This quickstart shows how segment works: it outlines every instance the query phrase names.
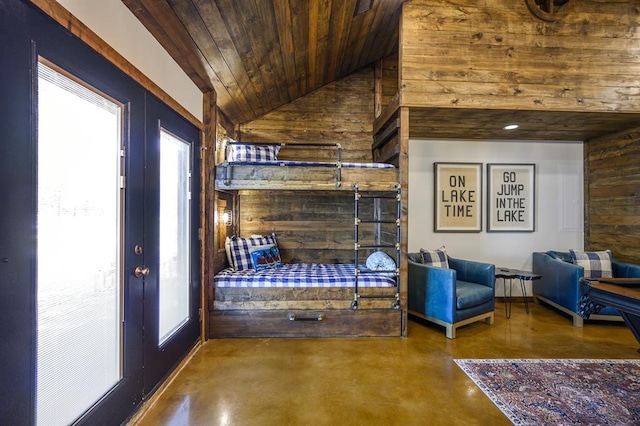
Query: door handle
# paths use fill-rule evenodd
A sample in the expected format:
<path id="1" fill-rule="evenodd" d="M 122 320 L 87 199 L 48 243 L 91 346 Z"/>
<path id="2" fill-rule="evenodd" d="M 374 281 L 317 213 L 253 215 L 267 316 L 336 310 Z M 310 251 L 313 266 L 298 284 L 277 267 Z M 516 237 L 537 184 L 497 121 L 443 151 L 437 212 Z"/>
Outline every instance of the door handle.
<path id="1" fill-rule="evenodd" d="M 148 267 L 144 266 L 137 266 L 134 271 L 134 275 L 138 278 L 142 276 L 148 276 L 150 272 L 150 270 Z"/>

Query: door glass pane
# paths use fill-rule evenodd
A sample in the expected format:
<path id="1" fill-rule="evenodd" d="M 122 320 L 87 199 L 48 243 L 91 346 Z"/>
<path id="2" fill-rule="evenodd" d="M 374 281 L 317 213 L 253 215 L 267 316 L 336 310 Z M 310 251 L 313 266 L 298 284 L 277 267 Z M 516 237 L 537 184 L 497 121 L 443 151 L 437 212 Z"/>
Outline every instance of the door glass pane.
<path id="1" fill-rule="evenodd" d="M 37 96 L 38 128 L 37 267 L 37 424 L 42 425 L 64 425 L 70 423 L 88 409 L 122 378 L 121 283 L 121 195 L 120 180 L 122 107 L 88 87 L 66 76 L 41 62 L 38 66 L 38 89 Z"/>
<path id="2" fill-rule="evenodd" d="M 159 285 L 159 344 L 161 345 L 189 319 L 190 245 L 190 162 L 190 144 L 161 128 L 160 153 L 160 262 Z"/>

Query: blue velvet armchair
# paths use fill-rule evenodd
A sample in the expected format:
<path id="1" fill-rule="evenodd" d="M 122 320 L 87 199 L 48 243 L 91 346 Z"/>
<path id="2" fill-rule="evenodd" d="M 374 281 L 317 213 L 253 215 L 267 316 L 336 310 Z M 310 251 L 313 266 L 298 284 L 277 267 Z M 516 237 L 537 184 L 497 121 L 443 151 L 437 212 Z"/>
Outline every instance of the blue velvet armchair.
<path id="1" fill-rule="evenodd" d="M 583 319 L 578 313 L 578 303 L 581 297 L 587 289 L 587 285 L 581 282 L 584 275 L 584 267 L 572 263 L 568 252 L 547 251 L 549 252 L 533 252 L 533 272 L 540 275 L 541 279 L 532 282 L 534 302 L 542 301 L 571 316 L 574 326 L 583 327 Z M 612 263 L 613 276 L 619 278 L 640 277 L 640 266 L 617 261 L 613 258 Z M 588 319 L 622 321 L 622 317 L 616 309 L 606 306 L 595 315 L 591 315 Z"/>
<path id="2" fill-rule="evenodd" d="M 420 253 L 408 253 L 408 310 L 411 314 L 446 327 L 446 337 L 453 340 L 456 336 L 456 328 L 484 319 L 488 324 L 493 324 L 495 305 L 495 265 L 459 259 L 448 258 L 450 269 L 426 265 L 420 262 Z"/>

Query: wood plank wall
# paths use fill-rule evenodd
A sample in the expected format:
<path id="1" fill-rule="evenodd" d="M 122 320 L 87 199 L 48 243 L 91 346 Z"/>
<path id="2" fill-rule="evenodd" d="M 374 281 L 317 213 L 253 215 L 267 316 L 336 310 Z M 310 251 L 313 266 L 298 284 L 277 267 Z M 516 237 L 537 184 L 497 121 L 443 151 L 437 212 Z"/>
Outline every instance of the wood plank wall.
<path id="1" fill-rule="evenodd" d="M 461 2 L 446 0 L 410 0 L 404 4 L 401 25 L 401 105 L 414 107 L 477 108 L 571 111 L 638 111 L 638 77 L 640 73 L 640 3 L 636 0 L 571 0 L 572 10 L 560 22 L 545 22 L 535 17 L 529 10 L 524 0 L 472 0 Z"/>
<path id="2" fill-rule="evenodd" d="M 364 162 L 371 162 L 371 148 L 374 107 L 373 86 L 373 67 L 369 67 L 361 71 L 323 87 L 303 97 L 297 99 L 257 119 L 240 125 L 238 137 L 241 141 L 317 143 L 340 143 L 343 147 L 343 161 Z M 278 158 L 287 159 L 306 159 L 310 156 L 322 160 L 330 160 L 334 154 L 333 150 L 323 153 L 316 150 L 305 152 L 301 150 L 292 151 L 285 147 Z"/>
<path id="3" fill-rule="evenodd" d="M 331 263 L 352 263 L 354 259 L 354 193 L 337 191 L 327 192 L 255 191 L 240 191 L 239 198 L 240 210 L 240 236 L 248 236 L 253 234 L 266 235 L 274 231 L 283 261 L 287 263 L 302 262 Z M 361 243 L 373 244 L 374 230 L 372 224 L 360 225 L 359 239 Z M 361 218 L 373 219 L 373 200 L 365 200 L 360 203 Z M 395 233 L 395 228 L 385 224 L 382 237 L 390 243 L 391 233 Z M 391 214 L 395 216 L 395 206 L 390 203 L 382 209 L 387 212 L 383 218 L 392 219 Z M 370 251 L 361 251 L 359 255 L 359 263 L 364 263 Z M 394 253 L 389 250 L 388 254 L 394 257 Z"/>
<path id="4" fill-rule="evenodd" d="M 393 55 L 385 58 L 381 61 L 382 65 L 381 103 L 383 108 L 390 104 L 398 92 L 398 59 L 399 61 L 398 55 Z"/>
<path id="5" fill-rule="evenodd" d="M 640 127 L 589 141 L 585 145 L 584 157 L 585 167 L 585 197 L 587 201 L 585 211 L 585 249 L 590 250 L 602 250 L 611 249 L 614 257 L 620 260 L 636 264 L 640 264 L 640 204 L 640 141 Z"/>

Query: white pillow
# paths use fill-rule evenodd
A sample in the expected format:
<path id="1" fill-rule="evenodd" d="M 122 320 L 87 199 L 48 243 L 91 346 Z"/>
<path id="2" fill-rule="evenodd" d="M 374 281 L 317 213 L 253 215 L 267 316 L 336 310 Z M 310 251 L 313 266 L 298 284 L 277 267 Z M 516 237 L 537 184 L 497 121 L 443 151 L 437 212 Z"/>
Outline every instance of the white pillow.
<path id="1" fill-rule="evenodd" d="M 231 253 L 231 241 L 230 237 L 227 236 L 225 242 L 225 249 L 228 263 L 231 268 L 235 269 L 235 264 L 234 266 L 233 261 Z"/>
<path id="2" fill-rule="evenodd" d="M 366 261 L 366 265 L 368 269 L 374 270 L 378 270 L 395 271 L 396 267 L 395 261 L 388 255 L 384 252 L 380 251 L 376 251 L 369 256 Z"/>

